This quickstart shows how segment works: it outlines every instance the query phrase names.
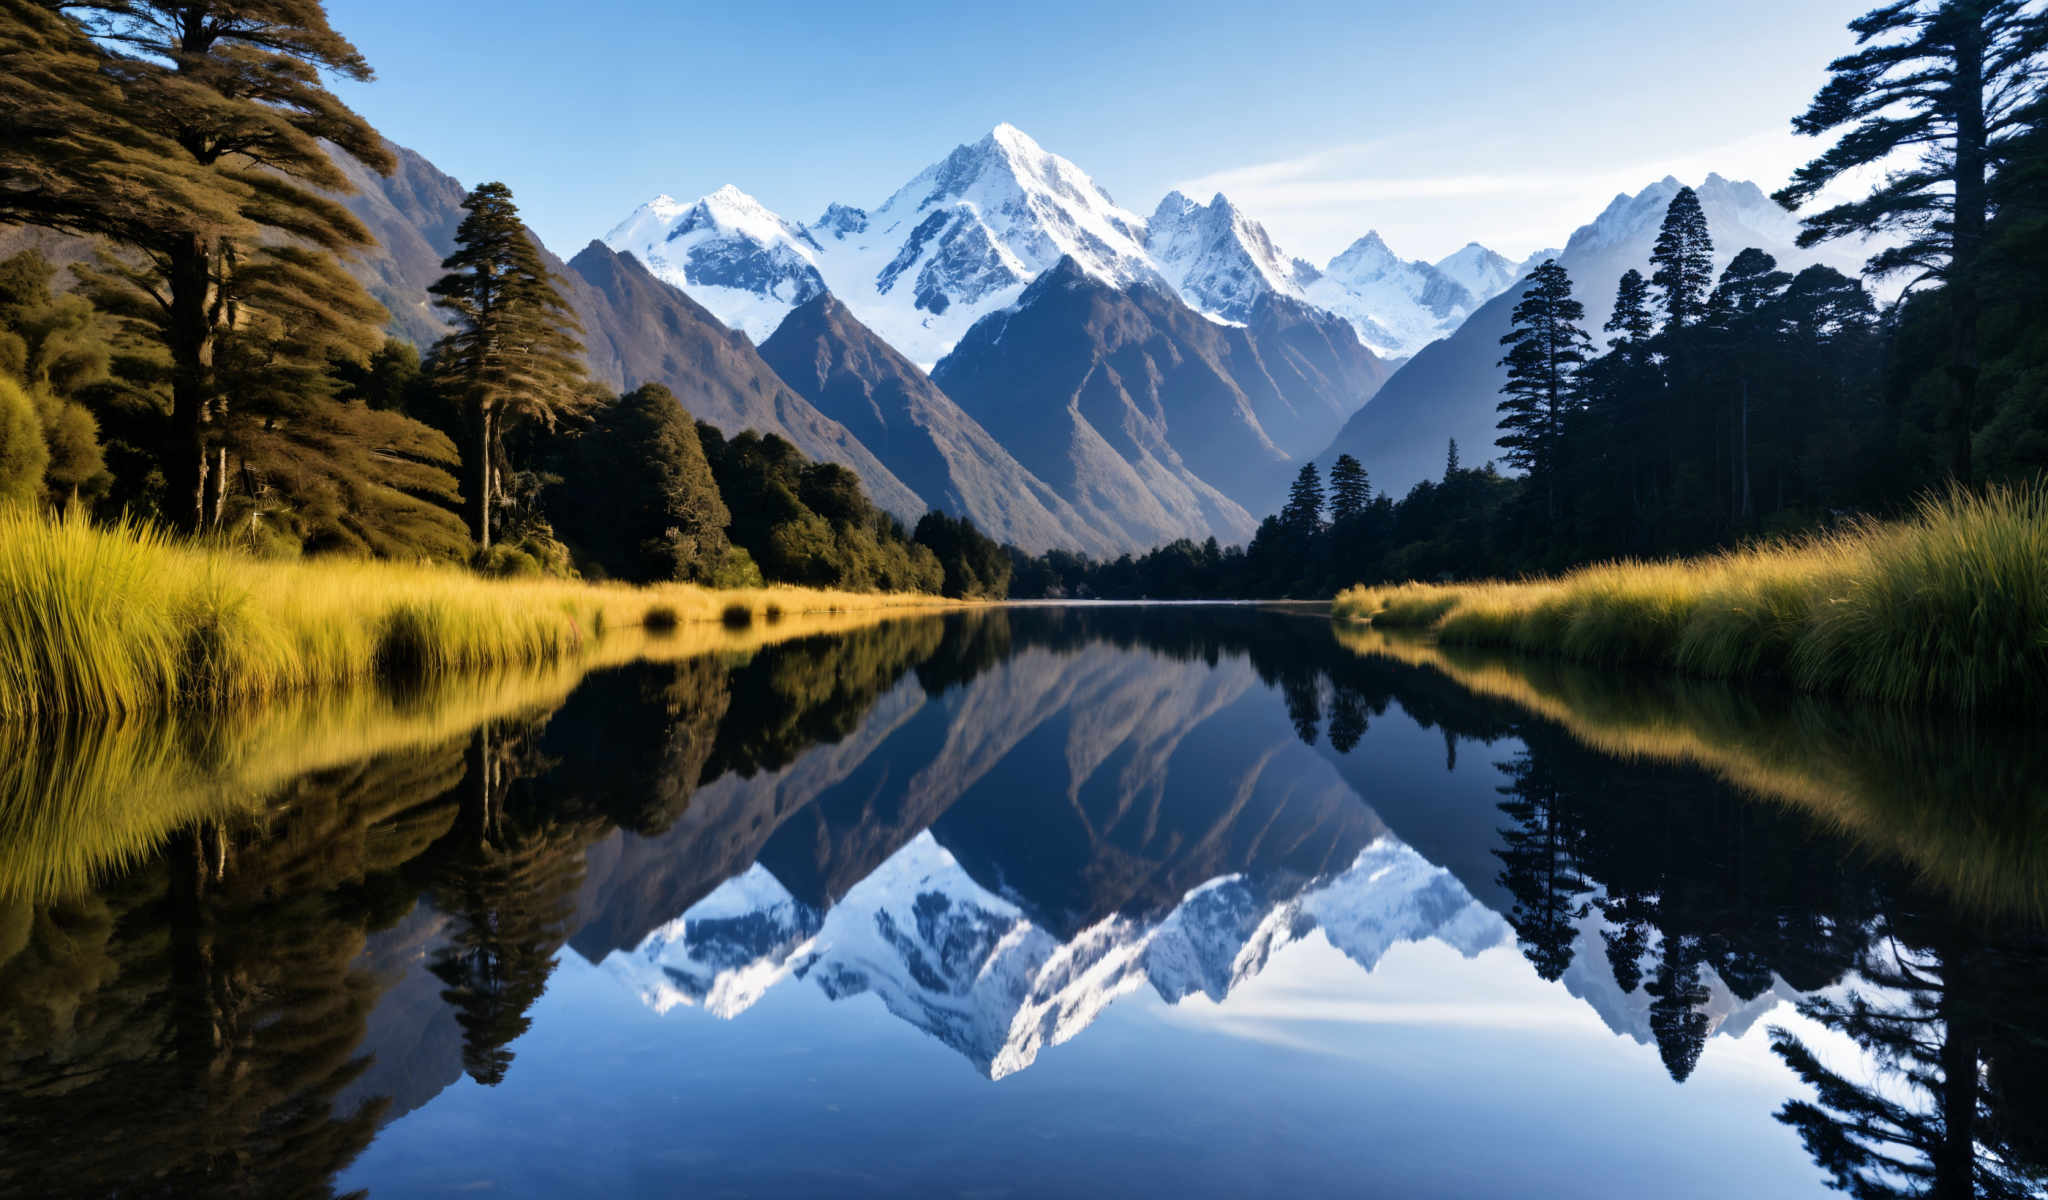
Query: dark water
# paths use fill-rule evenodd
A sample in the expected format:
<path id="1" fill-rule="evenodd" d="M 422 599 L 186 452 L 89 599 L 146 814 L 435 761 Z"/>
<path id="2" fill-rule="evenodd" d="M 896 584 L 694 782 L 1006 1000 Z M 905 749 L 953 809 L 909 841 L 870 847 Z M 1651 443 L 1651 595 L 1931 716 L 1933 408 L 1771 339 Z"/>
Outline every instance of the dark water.
<path id="1" fill-rule="evenodd" d="M 2 821 L 0 910 L 0 1192 L 10 1196 L 879 1195 L 1817 1197 L 1838 1177 L 1874 1196 L 2040 1196 L 2048 1155 L 2048 947 L 2040 933 L 2041 780 L 2023 739 L 1691 689 L 1678 692 L 1343 643 L 1325 619 L 1244 609 L 1097 609 L 973 613 L 605 673 L 556 701 L 292 782 L 268 807 L 191 817 L 79 888 L 40 864 L 68 849 L 29 820 Z"/>

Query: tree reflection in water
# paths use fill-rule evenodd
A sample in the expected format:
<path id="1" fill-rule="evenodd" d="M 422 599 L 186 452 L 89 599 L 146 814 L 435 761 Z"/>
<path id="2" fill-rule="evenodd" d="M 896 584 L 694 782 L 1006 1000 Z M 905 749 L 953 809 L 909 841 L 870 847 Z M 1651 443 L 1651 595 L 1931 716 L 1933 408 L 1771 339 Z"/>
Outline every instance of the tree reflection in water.
<path id="1" fill-rule="evenodd" d="M 1657 1050 L 1674 1081 L 1691 1076 L 1712 1034 L 1715 987 L 1741 1001 L 1797 992 L 1803 1014 L 1866 1050 L 1853 1071 L 1776 1029 L 1773 1045 L 1806 1085 L 1779 1113 L 1837 1185 L 1860 1196 L 2036 1196 L 2048 1147 L 2048 949 L 2040 938 L 2043 747 L 1999 734 L 1687 687 L 1679 690 L 1359 640 L 1319 620 L 1244 610 L 1050 609 L 911 619 L 729 655 L 627 664 L 542 704 L 478 705 L 479 718 L 360 761 L 296 778 L 257 808 L 190 803 L 154 852 L 96 851 L 95 862 L 132 861 L 87 887 L 73 858 L 87 830 L 23 799 L 77 778 L 97 789 L 203 788 L 211 736 L 95 733 L 19 753 L 0 821 L 0 1121 L 10 1153 L 0 1157 L 0 1193 L 32 1195 L 322 1195 L 394 1108 L 361 1094 L 371 1010 L 395 994 L 364 946 L 403 935 L 427 965 L 460 1070 L 486 1086 L 518 1079 L 515 1046 L 565 944 L 597 955 L 642 936 L 766 853 L 810 904 L 826 907 L 911 837 L 934 830 L 968 872 L 1027 903 L 1057 935 L 1114 915 L 1154 911 L 1214 876 L 1255 869 L 1299 879 L 1341 869 L 1375 829 L 1412 820 L 1373 766 L 1390 712 L 1441 736 L 1448 767 L 1476 743 L 1503 780 L 1484 861 L 1524 956 L 1543 980 L 1562 980 L 1584 954 L 1626 994 L 1643 996 Z M 1132 685 L 1166 666 L 1246 662 L 1285 724 L 1355 791 L 1337 825 L 1312 804 L 1256 827 L 1223 796 L 1093 789 L 1046 808 L 1047 779 L 1005 776 L 1026 717 L 1003 689 L 1028 662 L 1110 662 Z M 1071 731 L 1105 726 L 1142 687 L 1040 697 Z M 906 694 L 904 725 L 887 752 L 872 749 L 867 723 Z M 810 763 L 847 759 L 809 792 L 795 787 Z M 1215 747 L 1176 746 L 1191 765 Z M 150 842 L 138 824 L 122 847 Z"/>

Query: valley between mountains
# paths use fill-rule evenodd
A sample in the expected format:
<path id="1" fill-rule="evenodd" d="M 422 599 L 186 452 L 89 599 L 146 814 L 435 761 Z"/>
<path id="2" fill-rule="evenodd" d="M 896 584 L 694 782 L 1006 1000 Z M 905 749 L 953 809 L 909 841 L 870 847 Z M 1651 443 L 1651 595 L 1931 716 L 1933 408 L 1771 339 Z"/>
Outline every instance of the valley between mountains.
<path id="1" fill-rule="evenodd" d="M 968 518 L 996 539 L 1035 554 L 1058 548 L 1103 560 L 1183 539 L 1243 544 L 1281 503 L 1300 464 L 1354 454 L 1378 490 L 1396 495 L 1439 472 L 1452 437 L 1476 463 L 1492 456 L 1500 338 L 1528 271 L 1555 256 L 1596 309 L 1627 267 L 1643 260 L 1678 181 L 1668 178 L 1615 201 L 1556 250 L 1516 262 L 1475 243 L 1435 263 L 1403 259 L 1372 231 L 1321 267 L 1285 253 L 1257 220 L 1220 194 L 1205 201 L 1172 192 L 1144 216 L 1120 206 L 1080 168 L 1005 124 L 949 153 L 870 209 L 837 202 L 808 224 L 782 216 L 733 185 L 692 201 L 656 196 L 565 261 L 543 251 L 582 327 L 591 375 L 614 389 L 661 382 L 701 421 L 782 436 L 807 455 L 853 468 L 878 505 L 909 522 L 931 509 Z M 342 198 L 378 241 L 351 269 L 392 314 L 393 331 L 424 347 L 446 330 L 426 291 L 452 247 L 465 187 L 414 152 L 395 148 L 399 169 L 383 178 L 337 154 L 357 193 Z M 1711 176 L 1697 188 L 1726 257 L 1749 245 L 1791 264 L 1835 260 L 1795 246 L 1799 225 L 1753 185 Z"/>

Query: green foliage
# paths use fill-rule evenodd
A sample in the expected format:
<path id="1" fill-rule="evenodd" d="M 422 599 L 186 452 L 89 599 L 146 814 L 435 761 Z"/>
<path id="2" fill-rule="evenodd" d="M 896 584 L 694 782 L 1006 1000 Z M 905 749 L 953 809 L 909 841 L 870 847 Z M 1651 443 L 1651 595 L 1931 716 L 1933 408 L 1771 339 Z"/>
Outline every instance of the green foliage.
<path id="1" fill-rule="evenodd" d="M 953 517 L 932 510 L 919 520 L 913 535 L 914 542 L 935 554 L 944 572 L 943 594 L 949 598 L 999 600 L 1008 596 L 1012 571 L 1011 559 L 1002 546 L 978 530 L 966 516 Z"/>
<path id="2" fill-rule="evenodd" d="M 391 169 L 393 158 L 376 133 L 323 86 L 323 74 L 367 81 L 372 74 L 359 52 L 329 25 L 320 0 L 282 0 L 256 7 L 213 0 L 185 3 L 92 0 L 62 7 L 71 40 L 60 48 L 79 67 L 88 63 L 107 87 L 99 123 L 114 127 L 134 146 L 147 146 L 146 203 L 110 203 L 76 195 L 58 211 L 28 213 L 34 223 L 106 236 L 118 246 L 90 272 L 89 291 L 100 308 L 158 344 L 169 358 L 172 402 L 159 465 L 165 481 L 165 516 L 186 531 L 206 530 L 221 521 L 237 434 L 279 410 L 298 412 L 326 400 L 326 361 L 334 352 L 368 351 L 384 314 L 338 260 L 337 253 L 368 243 L 369 233 L 334 197 L 350 186 L 328 151 L 332 147 L 381 172 Z M 113 185 L 135 183 L 115 172 Z"/>
<path id="3" fill-rule="evenodd" d="M 34 503 L 42 497 L 44 474 L 50 458 L 36 405 L 25 389 L 11 378 L 0 374 L 0 505 Z"/>
<path id="4" fill-rule="evenodd" d="M 584 407 L 592 393 L 583 369 L 579 326 L 521 220 L 509 188 L 493 181 L 474 188 L 462 203 L 466 215 L 455 233 L 457 248 L 442 264 L 447 273 L 429 289 L 437 304 L 450 312 L 456 327 L 433 350 L 437 383 L 456 403 L 462 415 L 465 507 L 472 537 L 482 550 L 491 547 L 495 509 L 507 501 L 505 435 L 509 422 L 530 421 L 551 429 L 559 417 Z"/>
<path id="5" fill-rule="evenodd" d="M 732 519 L 729 536 L 770 582 L 855 590 L 939 592 L 945 583 L 944 569 L 930 549 L 913 541 L 894 518 L 875 508 L 860 489 L 857 476 L 838 464 L 815 464 L 781 437 L 746 431 L 728 441 L 713 426 L 699 422 L 698 435 Z"/>
<path id="6" fill-rule="evenodd" d="M 1340 524 L 1357 518 L 1363 514 L 1372 497 L 1370 482 L 1366 471 L 1356 458 L 1345 452 L 1332 465 L 1330 476 L 1331 519 L 1333 524 Z"/>
<path id="7" fill-rule="evenodd" d="M 672 580 L 711 583 L 732 549 L 725 530 L 731 519 L 694 424 L 670 390 L 648 383 L 600 409 L 590 427 L 575 438 L 562 457 L 561 478 L 548 497 L 547 508 L 558 532 L 590 566 L 611 577 L 640 583 Z"/>

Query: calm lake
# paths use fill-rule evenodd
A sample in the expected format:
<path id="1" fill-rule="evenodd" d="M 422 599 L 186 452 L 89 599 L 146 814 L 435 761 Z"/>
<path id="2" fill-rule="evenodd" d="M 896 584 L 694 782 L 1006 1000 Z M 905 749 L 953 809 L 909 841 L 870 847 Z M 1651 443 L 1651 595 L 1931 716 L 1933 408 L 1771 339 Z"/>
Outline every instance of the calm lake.
<path id="1" fill-rule="evenodd" d="M 994 1196 L 1819 1197 L 1837 1170 L 1901 1196 L 2041 1196 L 2048 1163 L 2048 751 L 2030 731 L 1439 651 L 1335 626 L 1314 610 L 1048 605 L 918 618 L 547 679 L 208 722 L 17 734 L 0 769 L 0 1193 L 9 1196 Z"/>

